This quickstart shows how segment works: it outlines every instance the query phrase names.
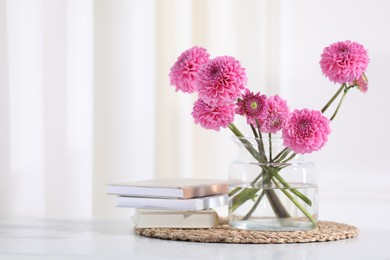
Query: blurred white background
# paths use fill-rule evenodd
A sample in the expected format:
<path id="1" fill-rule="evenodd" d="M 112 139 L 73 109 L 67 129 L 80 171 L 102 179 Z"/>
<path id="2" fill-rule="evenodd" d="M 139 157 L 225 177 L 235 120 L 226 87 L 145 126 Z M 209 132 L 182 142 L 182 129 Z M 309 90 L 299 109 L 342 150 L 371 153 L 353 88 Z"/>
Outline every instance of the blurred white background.
<path id="1" fill-rule="evenodd" d="M 309 158 L 319 166 L 320 202 L 320 219 L 346 222 L 361 227 L 389 227 L 387 220 L 390 213 L 390 173 L 388 167 L 390 139 L 385 136 L 390 130 L 387 100 L 390 94 L 387 63 L 390 58 L 390 35 L 387 31 L 390 26 L 390 2 L 385 0 L 321 0 L 317 1 L 301 0 L 211 0 L 0 0 L 0 217 L 15 217 L 24 216 L 58 218 L 129 217 L 129 210 L 114 208 L 114 198 L 106 195 L 106 183 L 145 179 L 156 177 L 197 177 L 226 179 L 228 165 L 234 158 L 237 152 L 228 129 L 217 132 L 195 126 L 191 117 L 192 103 L 197 97 L 175 92 L 168 79 L 169 69 L 182 51 L 196 45 L 204 46 L 213 57 L 221 55 L 235 56 L 247 70 L 249 88 L 269 95 L 278 94 L 287 99 L 292 109 L 306 107 L 319 110 L 333 94 L 338 87 L 322 76 L 319 61 L 323 48 L 334 42 L 345 40 L 359 41 L 368 49 L 371 60 L 368 70 L 369 92 L 365 95 L 357 91 L 351 91 L 332 126 L 333 131 L 326 147 Z"/>

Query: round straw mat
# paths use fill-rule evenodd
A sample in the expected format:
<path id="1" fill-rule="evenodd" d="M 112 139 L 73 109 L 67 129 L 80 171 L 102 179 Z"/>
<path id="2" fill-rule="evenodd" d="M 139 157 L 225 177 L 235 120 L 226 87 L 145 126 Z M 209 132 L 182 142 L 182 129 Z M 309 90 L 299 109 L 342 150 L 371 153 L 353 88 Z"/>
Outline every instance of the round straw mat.
<path id="1" fill-rule="evenodd" d="M 171 240 L 189 241 L 207 243 L 231 243 L 272 244 L 295 243 L 300 243 L 319 242 L 341 240 L 356 237 L 359 231 L 356 227 L 340 223 L 325 221 L 319 221 L 317 226 L 315 229 L 308 231 L 290 231 L 284 232 L 266 231 L 244 230 L 232 228 L 228 225 L 226 220 L 222 220 L 216 228 L 194 229 L 166 228 L 135 228 L 135 232 L 140 235 L 152 238 Z"/>

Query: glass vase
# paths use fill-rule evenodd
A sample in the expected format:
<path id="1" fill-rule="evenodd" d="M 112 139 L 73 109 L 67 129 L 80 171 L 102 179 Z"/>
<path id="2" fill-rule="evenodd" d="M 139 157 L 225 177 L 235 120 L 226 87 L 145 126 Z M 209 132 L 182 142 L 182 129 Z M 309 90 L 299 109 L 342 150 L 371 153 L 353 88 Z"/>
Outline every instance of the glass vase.
<path id="1" fill-rule="evenodd" d="M 283 146 L 283 140 L 279 138 L 243 138 L 233 137 L 239 148 L 239 157 L 231 163 L 229 169 L 229 223 L 232 227 L 251 230 L 283 231 L 306 230 L 313 229 L 316 225 L 318 214 L 318 197 L 317 172 L 314 164 L 305 160 L 304 156 L 293 153 L 289 148 Z"/>

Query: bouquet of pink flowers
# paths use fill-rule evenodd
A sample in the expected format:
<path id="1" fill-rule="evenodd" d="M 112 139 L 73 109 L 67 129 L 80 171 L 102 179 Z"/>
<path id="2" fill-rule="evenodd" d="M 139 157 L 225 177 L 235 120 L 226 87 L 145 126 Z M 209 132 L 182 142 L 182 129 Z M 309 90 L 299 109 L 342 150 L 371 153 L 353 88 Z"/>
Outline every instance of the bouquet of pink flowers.
<path id="1" fill-rule="evenodd" d="M 345 97 L 350 89 L 355 88 L 366 94 L 368 82 L 365 74 L 369 61 L 367 50 L 359 43 L 348 41 L 333 43 L 324 49 L 321 57 L 320 64 L 323 74 L 330 80 L 341 85 L 335 93 L 320 111 L 305 108 L 300 110 L 296 109 L 291 112 L 286 100 L 277 95 L 268 97 L 264 94 L 251 92 L 246 86 L 247 77 L 244 69 L 238 60 L 229 56 L 222 56 L 211 59 L 205 48 L 195 46 L 183 52 L 172 67 L 169 75 L 171 85 L 175 86 L 177 91 L 198 94 L 198 100 L 194 103 L 192 115 L 195 122 L 204 128 L 218 131 L 222 128 L 229 128 L 245 146 L 248 151 L 261 165 L 261 174 L 251 183 L 254 184 L 260 179 L 276 186 L 285 188 L 284 194 L 293 201 L 299 210 L 315 225 L 315 219 L 302 207 L 302 202 L 311 205 L 310 199 L 296 189 L 292 188 L 280 175 L 281 163 L 287 163 L 298 154 L 305 154 L 320 150 L 326 143 L 331 130 L 330 124 L 337 114 Z M 255 198 L 253 192 L 247 189 L 239 188 L 230 191 L 231 210 L 235 210 L 248 200 Z M 249 127 L 258 144 L 257 149 L 248 144 L 240 130 L 233 123 L 236 115 L 244 116 Z M 273 135 L 280 134 L 285 148 L 272 156 L 271 150 L 266 154 L 263 141 L 264 135 L 271 141 Z M 342 92 L 342 96 L 329 119 L 324 114 Z M 282 217 L 287 214 L 283 208 L 277 206 L 277 201 L 273 208 Z M 264 191 L 270 201 L 276 201 L 272 192 Z M 257 198 L 262 198 L 261 193 Z"/>

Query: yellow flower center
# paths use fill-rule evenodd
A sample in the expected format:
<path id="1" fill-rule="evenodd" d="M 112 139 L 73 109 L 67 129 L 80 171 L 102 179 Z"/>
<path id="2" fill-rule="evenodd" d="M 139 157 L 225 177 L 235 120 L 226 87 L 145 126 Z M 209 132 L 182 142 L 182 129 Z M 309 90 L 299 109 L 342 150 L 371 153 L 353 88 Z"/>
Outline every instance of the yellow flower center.
<path id="1" fill-rule="evenodd" d="M 258 106 L 257 102 L 253 101 L 252 103 L 251 101 L 251 107 L 252 109 L 256 109 Z"/>

